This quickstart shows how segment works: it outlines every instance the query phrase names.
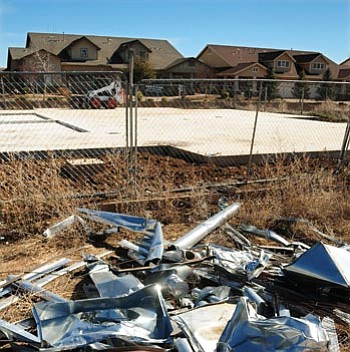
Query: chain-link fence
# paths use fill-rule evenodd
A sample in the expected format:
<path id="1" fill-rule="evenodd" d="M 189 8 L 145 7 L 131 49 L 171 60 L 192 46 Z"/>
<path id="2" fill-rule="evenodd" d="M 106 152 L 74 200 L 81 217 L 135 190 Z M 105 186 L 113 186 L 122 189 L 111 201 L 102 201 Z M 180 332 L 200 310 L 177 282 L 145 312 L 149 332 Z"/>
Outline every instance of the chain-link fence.
<path id="1" fill-rule="evenodd" d="M 302 153 L 331 151 L 338 152 L 341 148 L 347 121 L 350 115 L 350 83 L 328 82 L 264 80 L 233 79 L 229 80 L 199 80 L 182 79 L 178 80 L 148 80 L 139 85 L 139 122 L 138 139 L 140 144 L 169 144 L 182 150 L 203 156 L 215 156 L 219 159 L 228 161 L 232 155 L 236 159 L 246 163 L 250 154 L 269 154 Z M 151 119 L 156 129 L 149 129 Z"/>
<path id="2" fill-rule="evenodd" d="M 257 156 L 283 154 L 333 152 L 335 157 L 345 158 L 349 143 L 350 83 L 264 80 L 147 80 L 131 87 L 122 74 L 117 72 L 97 72 L 27 73 L 5 72 L 0 74 L 0 185 L 2 199 L 0 203 L 0 233 L 11 228 L 30 233 L 42 230 L 46 220 L 71 214 L 77 205 L 110 200 L 123 206 L 119 211 L 132 211 L 125 202 L 147 197 L 173 199 L 175 192 L 193 189 L 195 184 L 217 180 L 215 167 L 210 170 L 190 165 L 206 164 L 224 166 L 243 164 L 243 169 L 230 169 L 225 175 L 231 179 L 235 174 L 239 178 L 249 177 L 249 171 Z M 164 208 L 154 201 L 149 204 L 150 210 Z M 185 206 L 182 201 L 174 201 L 169 207 Z M 206 203 L 201 201 L 199 207 Z"/>
<path id="3" fill-rule="evenodd" d="M 59 160 L 63 174 L 77 178 L 89 184 L 99 183 L 98 191 L 104 191 L 103 182 L 92 181 L 96 174 L 102 177 L 101 170 L 105 170 L 105 155 L 125 155 L 126 168 L 133 171 L 124 177 L 135 179 L 137 152 L 142 148 L 160 154 L 180 157 L 193 162 L 205 162 L 209 160 L 226 165 L 234 163 L 251 163 L 255 155 L 264 155 L 330 152 L 345 158 L 349 142 L 347 122 L 350 115 L 350 83 L 329 82 L 234 79 L 216 80 L 210 79 L 146 80 L 130 88 L 121 72 L 55 72 L 51 73 L 5 72 L 0 75 L 0 154 L 3 160 L 11 160 L 25 157 L 47 159 L 54 155 Z M 114 161 L 117 169 L 120 162 Z"/>

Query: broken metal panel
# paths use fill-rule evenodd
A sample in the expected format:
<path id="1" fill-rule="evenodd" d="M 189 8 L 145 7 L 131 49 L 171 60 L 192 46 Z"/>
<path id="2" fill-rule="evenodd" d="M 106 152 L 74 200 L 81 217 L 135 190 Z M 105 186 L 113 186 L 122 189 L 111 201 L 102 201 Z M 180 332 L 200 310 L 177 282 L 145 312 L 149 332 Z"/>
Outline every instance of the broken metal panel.
<path id="1" fill-rule="evenodd" d="M 0 331 L 1 331 L 11 340 L 15 339 L 24 342 L 39 344 L 41 343 L 41 340 L 36 336 L 28 332 L 22 328 L 14 324 L 9 323 L 6 321 L 2 319 L 0 319 Z"/>
<path id="2" fill-rule="evenodd" d="M 90 270 L 89 275 L 95 285 L 100 297 L 116 297 L 127 296 L 143 288 L 144 286 L 134 275 L 130 274 L 123 276 L 119 277 L 111 272 L 106 264 L 104 264 L 107 268 L 107 269 L 94 263 L 96 265 L 88 267 Z"/>
<path id="3" fill-rule="evenodd" d="M 212 217 L 208 219 L 174 242 L 173 246 L 178 249 L 190 249 L 202 240 L 208 235 L 216 229 L 224 224 L 237 212 L 240 207 L 240 203 L 235 203 L 230 206 L 226 208 Z"/>
<path id="4" fill-rule="evenodd" d="M 45 286 L 46 285 L 59 277 L 76 270 L 84 266 L 85 264 L 86 263 L 82 261 L 71 265 L 58 271 L 53 274 L 51 274 L 47 275 L 40 279 L 35 282 L 35 285 L 41 287 Z"/>
<path id="5" fill-rule="evenodd" d="M 236 352 L 258 351 L 267 352 L 287 350 L 293 352 L 298 352 L 304 350 L 311 349 L 317 351 L 327 351 L 329 340 L 327 333 L 322 327 L 320 319 L 312 315 L 308 315 L 304 318 L 280 317 L 267 319 L 257 315 L 252 306 L 247 303 L 247 299 L 242 297 L 239 302 L 231 319 L 223 332 L 217 345 L 217 351 L 221 352 L 234 350 Z"/>
<path id="6" fill-rule="evenodd" d="M 152 262 L 156 264 L 162 259 L 164 247 L 163 242 L 163 236 L 161 224 L 157 221 L 134 216 L 102 211 L 96 211 L 85 209 L 77 209 L 82 213 L 86 215 L 90 220 L 96 221 L 115 227 L 115 226 L 125 228 L 132 231 L 145 234 L 140 244 L 134 244 L 123 239 L 120 244 L 124 247 L 129 249 L 129 255 L 139 263 L 142 265 L 147 265 Z"/>
<path id="7" fill-rule="evenodd" d="M 17 286 L 16 285 L 24 280 L 28 283 L 41 277 L 45 275 L 50 273 L 54 271 L 71 262 L 71 259 L 62 258 L 54 262 L 46 264 L 38 268 L 31 272 L 21 276 L 12 284 L 12 286 L 3 288 L 0 292 L 0 298 L 12 292 L 13 291 L 13 285 Z M 14 303 L 18 301 L 19 298 L 13 294 L 8 297 L 4 298 L 0 300 L 0 310 L 4 309 Z M 11 275 L 8 277 L 10 281 L 17 277 Z M 52 274 L 55 278 L 58 277 Z"/>
<path id="8" fill-rule="evenodd" d="M 19 299 L 20 298 L 14 295 L 10 295 L 9 297 L 4 298 L 0 300 L 0 310 L 2 310 L 6 308 L 12 304 L 17 302 Z"/>
<path id="9" fill-rule="evenodd" d="M 284 268 L 284 272 L 287 274 L 296 274 L 303 277 L 311 278 L 350 289 L 350 252 L 343 249 L 328 245 L 319 242 L 309 250 L 304 253 L 293 262 Z"/>
<path id="10" fill-rule="evenodd" d="M 160 288 L 156 285 L 150 285 L 126 297 L 90 299 L 60 303 L 40 302 L 34 306 L 33 311 L 38 327 L 39 336 L 54 347 L 70 347 L 74 348 L 101 341 L 107 338 L 122 336 L 129 336 L 131 341 L 164 342 L 170 335 L 172 328 L 165 304 L 160 292 Z"/>
<path id="11" fill-rule="evenodd" d="M 160 223 L 156 222 L 153 230 L 147 230 L 141 242 L 137 245 L 126 240 L 122 240 L 120 243 L 121 246 L 129 249 L 128 255 L 142 265 L 148 265 L 151 263 L 158 264 L 162 258 L 164 249 L 162 229 Z"/>
<path id="12" fill-rule="evenodd" d="M 83 214 L 84 214 L 91 220 L 99 222 L 107 225 L 121 227 L 128 229 L 135 232 L 143 232 L 149 229 L 153 229 L 155 225 L 156 221 L 154 220 L 150 220 L 140 217 L 122 214 L 110 212 L 103 211 L 99 211 L 91 210 L 83 208 L 79 208 L 78 211 Z"/>
<path id="13" fill-rule="evenodd" d="M 243 231 L 252 234 L 269 239 L 279 243 L 285 246 L 290 246 L 290 243 L 285 239 L 283 237 L 268 229 L 263 230 L 259 229 L 254 226 L 251 225 L 241 224 L 239 228 Z"/>
<path id="14" fill-rule="evenodd" d="M 259 257 L 254 256 L 251 251 L 243 251 L 235 250 L 225 247 L 211 244 L 208 247 L 210 254 L 215 257 L 214 264 L 219 266 L 229 272 L 233 274 L 237 273 L 246 274 L 250 280 L 256 277 L 263 271 L 271 257 L 271 255 L 261 250 L 259 253 Z"/>
<path id="15" fill-rule="evenodd" d="M 27 292 L 34 295 L 38 296 L 43 299 L 48 301 L 55 302 L 68 302 L 68 300 L 64 298 L 41 287 L 31 283 L 31 282 L 26 280 L 22 280 L 20 281 L 15 283 L 14 285 Z"/>
<path id="16" fill-rule="evenodd" d="M 226 325 L 230 319 L 235 309 L 235 305 L 226 303 L 220 304 L 206 305 L 172 317 L 172 318 L 179 326 L 181 328 L 193 347 L 194 351 L 203 352 L 210 352 L 214 351 L 221 335 L 224 330 Z"/>

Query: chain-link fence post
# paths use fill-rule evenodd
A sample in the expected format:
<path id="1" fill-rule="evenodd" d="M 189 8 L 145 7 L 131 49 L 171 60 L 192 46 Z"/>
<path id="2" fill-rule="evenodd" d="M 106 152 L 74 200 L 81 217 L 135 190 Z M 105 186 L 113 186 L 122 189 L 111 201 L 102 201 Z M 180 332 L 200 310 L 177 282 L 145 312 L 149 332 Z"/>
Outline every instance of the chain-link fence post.
<path id="1" fill-rule="evenodd" d="M 301 96 L 300 109 L 300 114 L 303 115 L 304 107 L 305 90 L 305 89 L 304 85 L 302 88 Z"/>
<path id="2" fill-rule="evenodd" d="M 262 88 L 262 82 L 260 82 L 258 97 L 256 106 L 256 110 L 254 123 L 253 132 L 250 149 L 247 174 L 247 178 L 248 180 L 252 173 L 252 161 L 254 145 L 256 133 L 258 119 L 261 102 Z M 265 88 L 265 93 L 266 91 L 266 86 Z"/>
<path id="3" fill-rule="evenodd" d="M 1 85 L 3 100 L 3 104 L 5 110 L 6 108 L 6 95 L 4 86 L 3 77 L 1 77 Z"/>
<path id="4" fill-rule="evenodd" d="M 266 107 L 268 95 L 268 88 L 267 83 L 264 90 L 264 112 L 266 112 Z M 261 96 L 259 91 L 259 97 Z"/>
<path id="5" fill-rule="evenodd" d="M 349 148 L 350 142 L 350 114 L 349 112 L 348 121 L 346 127 L 344 136 L 343 140 L 340 154 L 339 159 L 337 170 L 337 172 L 339 172 L 345 160 L 347 152 Z"/>

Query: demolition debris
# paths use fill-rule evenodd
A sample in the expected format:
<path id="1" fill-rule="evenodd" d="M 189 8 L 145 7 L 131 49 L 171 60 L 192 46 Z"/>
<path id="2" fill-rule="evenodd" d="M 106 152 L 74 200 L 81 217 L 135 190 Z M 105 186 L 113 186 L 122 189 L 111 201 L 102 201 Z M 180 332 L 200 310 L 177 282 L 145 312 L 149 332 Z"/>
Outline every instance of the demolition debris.
<path id="1" fill-rule="evenodd" d="M 48 228 L 43 235 L 48 238 L 59 236 L 62 231 L 75 223 L 82 227 L 90 240 L 100 234 L 120 236 L 119 246 L 116 250 L 85 256 L 77 263 L 66 257 L 54 260 L 24 275 L 10 275 L 0 283 L 0 310 L 10 306 L 29 293 L 34 296 L 31 318 L 14 323 L 0 319 L 0 336 L 2 345 L 21 351 L 176 351 L 180 352 L 279 351 L 340 351 L 336 325 L 348 326 L 350 322 L 350 253 L 346 244 L 340 243 L 338 247 L 320 242 L 311 247 L 301 242 L 292 242 L 276 232 L 243 224 L 236 229 L 227 223 L 239 211 L 240 203 L 235 203 L 225 207 L 221 204 L 222 210 L 173 242 L 163 240 L 162 227 L 158 221 L 130 215 L 78 208 L 76 214 Z M 83 284 L 85 296 L 78 299 L 68 299 L 44 288 L 49 283 L 72 272 L 81 273 L 90 280 L 90 284 Z M 214 231 L 223 231 L 233 243 L 232 249 L 216 243 L 205 244 L 203 240 Z M 275 245 L 260 246 L 253 243 L 256 236 L 275 242 Z M 137 241 L 122 239 L 122 229 L 136 233 Z"/>

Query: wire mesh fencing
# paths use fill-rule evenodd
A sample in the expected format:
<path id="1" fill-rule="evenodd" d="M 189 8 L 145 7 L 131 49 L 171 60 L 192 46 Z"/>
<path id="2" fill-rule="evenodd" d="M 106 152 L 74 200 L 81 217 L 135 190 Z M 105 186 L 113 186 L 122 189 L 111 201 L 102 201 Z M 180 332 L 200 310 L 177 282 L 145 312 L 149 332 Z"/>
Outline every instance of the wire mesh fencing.
<path id="1" fill-rule="evenodd" d="M 16 158 L 49 159 L 56 158 L 55 164 L 60 160 L 62 173 L 79 180 L 90 187 L 96 183 L 95 192 L 105 191 L 103 181 L 96 181 L 96 177 L 103 178 L 101 172 L 105 169 L 106 155 L 123 155 L 122 161 L 110 161 L 116 169 L 124 170 L 120 163 L 125 164 L 127 182 L 136 182 L 137 154 L 143 147 L 161 154 L 180 157 L 192 162 L 207 162 L 214 159 L 222 163 L 252 163 L 253 156 L 283 154 L 333 152 L 345 159 L 349 145 L 347 135 L 350 112 L 350 83 L 328 81 L 324 82 L 299 80 L 294 81 L 241 79 L 188 79 L 146 80 L 130 87 L 121 72 L 50 72 L 35 73 L 4 72 L 0 76 L 0 154 L 3 160 Z"/>
<path id="2" fill-rule="evenodd" d="M 119 72 L 95 72 L 27 73 L 7 72 L 0 74 L 0 181 L 2 199 L 0 203 L 0 232 L 17 231 L 33 233 L 42 231 L 46 221 L 72 214 L 77 206 L 110 201 L 120 204 L 120 210 L 126 212 L 136 206 L 133 200 L 150 197 L 172 199 L 176 193 L 169 193 L 169 189 L 193 189 L 196 180 L 209 181 L 205 171 L 176 162 L 179 158 L 194 164 L 213 162 L 225 166 L 239 163 L 251 165 L 257 155 L 269 155 L 332 151 L 345 158 L 349 143 L 350 83 L 262 80 L 147 80 L 131 86 Z M 169 162 L 166 158 L 153 159 L 143 151 L 176 158 Z M 148 207 L 159 207 L 159 203 L 152 201 Z M 174 198 L 173 207 L 183 203 Z M 213 169 L 209 180 L 216 181 Z M 197 193 L 202 196 L 207 199 L 209 194 Z"/>
<path id="3" fill-rule="evenodd" d="M 139 122 L 138 139 L 140 144 L 149 144 L 170 145 L 185 151 L 203 156 L 227 158 L 231 156 L 240 156 L 243 162 L 247 162 L 249 154 L 274 154 L 340 151 L 350 113 L 350 83 L 333 82 L 292 81 L 239 79 L 225 80 L 200 80 L 180 79 L 178 80 L 148 80 L 139 85 Z M 153 126 L 157 128 L 149 131 L 146 126 Z"/>

